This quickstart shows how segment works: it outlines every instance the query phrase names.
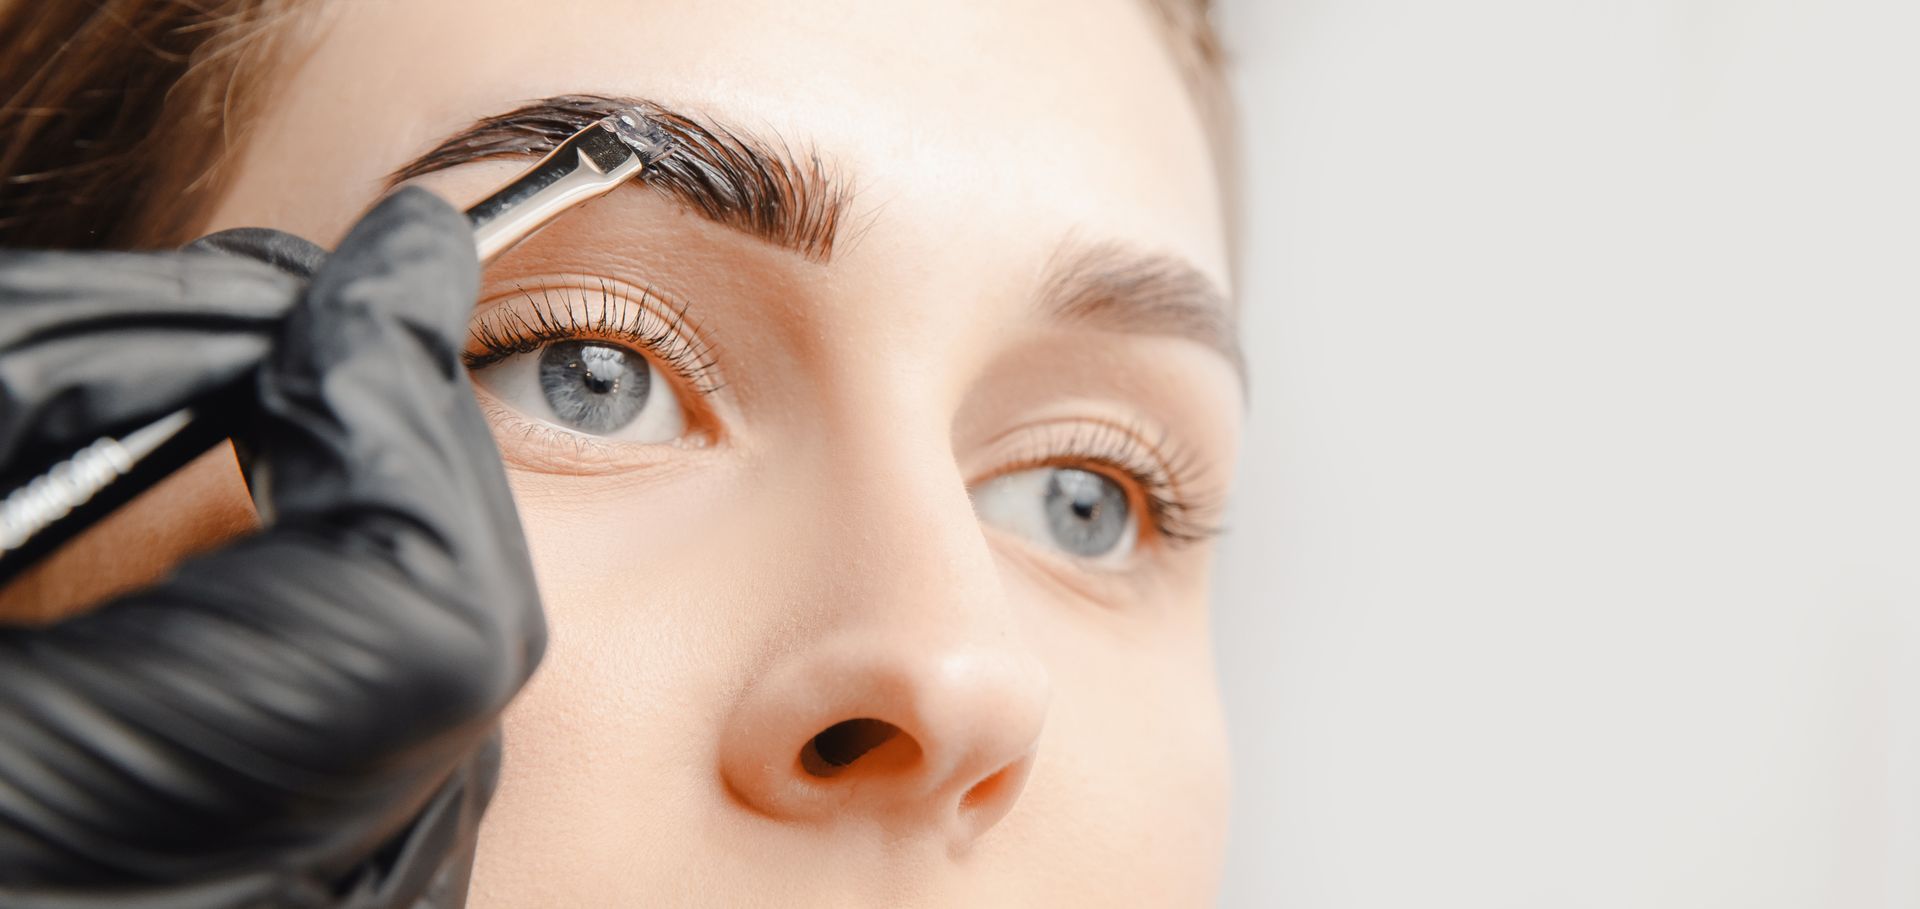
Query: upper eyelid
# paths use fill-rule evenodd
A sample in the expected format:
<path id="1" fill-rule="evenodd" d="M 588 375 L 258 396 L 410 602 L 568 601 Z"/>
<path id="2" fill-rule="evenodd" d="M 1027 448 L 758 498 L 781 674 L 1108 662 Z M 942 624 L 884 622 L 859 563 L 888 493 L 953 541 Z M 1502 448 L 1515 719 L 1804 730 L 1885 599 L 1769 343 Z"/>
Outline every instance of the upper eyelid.
<path id="1" fill-rule="evenodd" d="M 1184 473 L 1189 473 L 1190 459 L 1168 452 L 1170 444 L 1165 438 L 1158 444 L 1148 441 L 1144 427 L 1137 422 L 1125 424 L 1112 420 L 1081 417 L 1032 421 L 1011 427 L 986 440 L 985 445 L 990 448 L 1004 448 L 1018 444 L 1010 458 L 1002 460 L 995 470 L 975 482 L 981 482 L 1009 472 L 1055 463 L 1063 463 L 1063 459 L 1105 448 L 1110 453 L 1116 439 L 1152 463 L 1155 477 L 1177 488 Z"/>
<path id="2" fill-rule="evenodd" d="M 671 328 L 680 333 L 696 335 L 703 348 L 713 347 L 691 314 L 691 302 L 666 295 L 653 286 L 640 286 L 606 278 L 575 275 L 551 275 L 519 280 L 512 283 L 512 289 L 480 298 L 470 322 L 480 322 L 490 314 L 519 300 L 533 301 L 537 298 L 542 304 L 552 306 L 555 294 L 579 294 L 598 293 L 602 299 L 620 298 L 643 310 L 651 311 Z M 570 323 L 567 327 L 574 329 L 607 327 L 608 311 L 604 306 L 598 315 L 589 314 L 586 322 Z M 571 306 L 566 309 L 571 319 Z"/>
<path id="3" fill-rule="evenodd" d="M 580 275 L 544 275 L 513 282 L 512 289 L 482 298 L 469 322 L 469 344 L 489 348 L 509 347 L 517 341 L 539 338 L 541 342 L 561 337 L 598 337 L 629 340 L 650 358 L 668 360 L 669 370 L 702 395 L 711 395 L 724 386 L 717 347 L 710 333 L 692 313 L 692 303 L 662 294 L 651 286 L 643 287 L 605 278 Z M 682 346 L 678 356 L 656 348 L 661 341 L 673 341 Z M 533 321 L 512 307 L 523 301 L 533 312 Z M 468 354 L 469 367 L 476 366 L 475 358 Z M 598 304 L 588 297 L 598 295 Z"/>

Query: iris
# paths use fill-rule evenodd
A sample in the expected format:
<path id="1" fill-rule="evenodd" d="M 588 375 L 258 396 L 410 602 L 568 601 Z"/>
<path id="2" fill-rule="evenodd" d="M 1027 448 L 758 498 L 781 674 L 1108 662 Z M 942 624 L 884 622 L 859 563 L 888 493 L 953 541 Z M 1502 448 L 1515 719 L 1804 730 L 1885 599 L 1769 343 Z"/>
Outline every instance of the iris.
<path id="1" fill-rule="evenodd" d="M 608 434 L 632 422 L 644 410 L 651 391 L 650 371 L 644 356 L 620 346 L 590 341 L 563 341 L 550 344 L 540 353 L 538 368 L 539 384 L 556 417 L 567 426 L 595 434 Z"/>
<path id="2" fill-rule="evenodd" d="M 1044 490 L 1043 503 L 1049 535 L 1065 550 L 1077 556 L 1090 557 L 1102 555 L 1114 549 L 1127 531 L 1130 521 L 1127 494 L 1117 483 L 1099 473 L 1071 468 L 1054 468 L 1050 473 Z"/>

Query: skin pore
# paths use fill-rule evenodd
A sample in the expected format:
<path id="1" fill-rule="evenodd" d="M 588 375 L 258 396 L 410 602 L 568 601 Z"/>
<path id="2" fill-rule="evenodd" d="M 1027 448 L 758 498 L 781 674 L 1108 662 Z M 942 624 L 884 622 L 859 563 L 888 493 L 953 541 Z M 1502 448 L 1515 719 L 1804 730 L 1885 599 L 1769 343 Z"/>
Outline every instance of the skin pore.
<path id="1" fill-rule="evenodd" d="M 207 229 L 267 225 L 331 244 L 399 172 L 464 207 L 525 166 L 544 134 L 486 126 L 517 110 L 566 122 L 608 99 L 642 99 L 763 157 L 800 228 L 741 198 L 704 205 L 698 180 L 626 188 L 572 212 L 487 270 L 467 352 L 522 514 L 552 629 L 546 663 L 506 717 L 506 768 L 482 832 L 470 905 L 1197 905 L 1210 903 L 1226 819 L 1225 749 L 1207 634 L 1208 536 L 1233 469 L 1243 408 L 1220 200 L 1201 120 L 1150 18 L 1134 0 L 640 3 L 592 0 L 528 7 L 505 0 L 332 3 L 303 24 L 314 38 L 256 130 Z M 631 415 L 581 391 L 611 374 L 648 388 Z M 1126 517 L 1063 540 L 1067 498 L 1081 516 Z M 178 507 L 245 496 L 182 493 Z"/>

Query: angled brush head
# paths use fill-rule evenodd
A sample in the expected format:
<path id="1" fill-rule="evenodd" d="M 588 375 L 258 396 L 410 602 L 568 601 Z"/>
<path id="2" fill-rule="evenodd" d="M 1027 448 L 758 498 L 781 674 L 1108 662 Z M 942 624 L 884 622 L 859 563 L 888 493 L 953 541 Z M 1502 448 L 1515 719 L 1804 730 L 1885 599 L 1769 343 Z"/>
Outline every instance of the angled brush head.
<path id="1" fill-rule="evenodd" d="M 490 196 L 467 209 L 466 214 L 475 228 L 476 249 L 483 264 L 526 238 L 567 209 L 608 192 L 616 186 L 645 172 L 673 149 L 672 136 L 637 109 L 624 108 L 593 122 L 558 144 L 547 156 Z"/>
<path id="2" fill-rule="evenodd" d="M 626 145 L 641 157 L 643 166 L 650 167 L 658 160 L 672 150 L 672 141 L 669 135 L 637 109 L 629 107 L 601 120 L 599 124 L 608 128 Z"/>

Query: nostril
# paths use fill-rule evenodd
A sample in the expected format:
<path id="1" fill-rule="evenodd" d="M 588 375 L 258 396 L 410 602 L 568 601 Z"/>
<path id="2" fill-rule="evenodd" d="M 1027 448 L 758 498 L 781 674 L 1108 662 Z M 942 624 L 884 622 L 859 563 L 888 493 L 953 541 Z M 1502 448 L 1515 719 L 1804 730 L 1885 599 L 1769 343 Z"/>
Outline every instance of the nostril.
<path id="1" fill-rule="evenodd" d="M 861 718 L 836 723 L 812 738 L 801 751 L 801 764 L 809 774 L 818 777 L 830 777 L 836 775 L 862 756 L 888 742 L 900 733 L 900 729 L 892 724 L 875 719 Z"/>
<path id="2" fill-rule="evenodd" d="M 1010 777 L 1014 768 L 1010 766 L 1001 769 L 973 786 L 962 796 L 961 805 L 962 809 L 973 809 L 997 797 L 1010 783 Z"/>

